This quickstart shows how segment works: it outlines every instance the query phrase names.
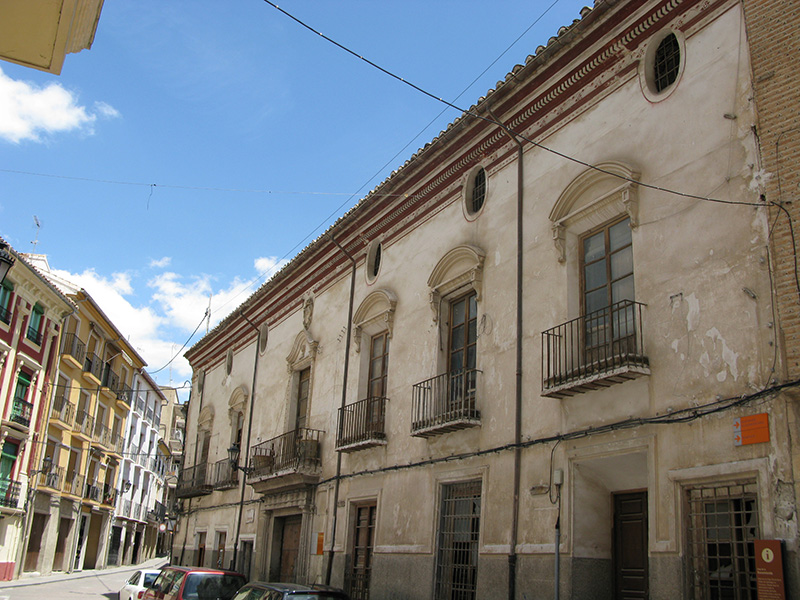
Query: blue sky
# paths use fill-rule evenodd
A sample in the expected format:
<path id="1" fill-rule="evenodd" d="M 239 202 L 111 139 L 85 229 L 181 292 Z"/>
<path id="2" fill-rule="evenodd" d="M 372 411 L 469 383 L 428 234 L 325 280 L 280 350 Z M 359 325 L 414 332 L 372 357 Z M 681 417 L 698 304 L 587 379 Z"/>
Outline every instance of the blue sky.
<path id="1" fill-rule="evenodd" d="M 278 267 L 293 256 L 460 114 L 345 53 L 260 0 L 229 2 L 190 0 L 124 2 L 106 1 L 92 49 L 68 55 L 59 77 L 0 61 L 0 234 L 20 252 L 36 251 L 47 255 L 52 269 L 88 289 L 154 370 L 162 368 L 178 351 L 202 319 L 211 295 L 211 327 L 238 305 Z M 467 109 L 562 26 L 572 24 L 585 2 L 566 0 L 480 2 L 471 0 L 302 2 L 285 0 L 278 6 L 334 40 L 439 97 Z M 180 385 L 192 375 L 187 362 L 181 357 L 154 375 L 159 383 Z M 203 324 L 191 345 L 206 331 Z"/>

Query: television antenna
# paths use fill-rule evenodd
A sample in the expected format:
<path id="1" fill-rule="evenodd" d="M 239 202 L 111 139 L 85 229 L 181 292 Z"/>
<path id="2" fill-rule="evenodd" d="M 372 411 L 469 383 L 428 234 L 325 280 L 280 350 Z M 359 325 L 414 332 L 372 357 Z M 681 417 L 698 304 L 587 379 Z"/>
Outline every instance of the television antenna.
<path id="1" fill-rule="evenodd" d="M 36 251 L 36 247 L 38 243 L 39 232 L 41 228 L 41 224 L 37 216 L 35 214 L 33 217 L 36 228 L 36 233 L 35 240 L 31 242 L 33 247 L 33 252 L 35 255 Z"/>

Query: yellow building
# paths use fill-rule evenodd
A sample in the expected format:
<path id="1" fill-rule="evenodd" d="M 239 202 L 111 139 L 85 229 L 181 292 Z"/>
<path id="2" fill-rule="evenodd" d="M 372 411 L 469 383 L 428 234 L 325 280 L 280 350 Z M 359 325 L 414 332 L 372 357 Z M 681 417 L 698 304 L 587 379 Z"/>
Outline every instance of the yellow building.
<path id="1" fill-rule="evenodd" d="M 50 273 L 45 256 L 28 256 L 79 308 L 66 319 L 62 332 L 61 349 L 47 428 L 44 462 L 52 466 L 38 482 L 23 568 L 24 572 L 48 573 L 105 567 L 115 503 L 123 485 L 120 474 L 127 422 L 138 374 L 146 364 L 88 292 Z"/>
<path id="2" fill-rule="evenodd" d="M 32 2 L 28 0 L 3 0 L 0 4 L 0 59 L 59 75 L 67 53 L 76 53 L 92 47 L 104 0 L 53 0 L 45 2 Z"/>

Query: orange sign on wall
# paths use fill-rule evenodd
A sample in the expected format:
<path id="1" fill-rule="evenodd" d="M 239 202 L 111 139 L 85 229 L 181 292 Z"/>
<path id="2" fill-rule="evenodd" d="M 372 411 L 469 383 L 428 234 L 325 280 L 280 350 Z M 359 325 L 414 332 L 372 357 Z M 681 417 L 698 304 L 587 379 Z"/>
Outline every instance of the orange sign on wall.
<path id="1" fill-rule="evenodd" d="M 761 413 L 753 415 L 747 416 L 734 419 L 734 445 L 739 446 L 766 442 L 770 442 L 769 423 L 769 418 L 767 413 Z"/>
<path id="2" fill-rule="evenodd" d="M 316 554 L 321 556 L 324 552 L 324 533 L 322 532 L 318 532 L 317 537 L 317 541 Z"/>
<path id="3" fill-rule="evenodd" d="M 785 588 L 782 564 L 781 542 L 777 540 L 755 540 L 757 592 L 759 600 L 785 600 Z"/>

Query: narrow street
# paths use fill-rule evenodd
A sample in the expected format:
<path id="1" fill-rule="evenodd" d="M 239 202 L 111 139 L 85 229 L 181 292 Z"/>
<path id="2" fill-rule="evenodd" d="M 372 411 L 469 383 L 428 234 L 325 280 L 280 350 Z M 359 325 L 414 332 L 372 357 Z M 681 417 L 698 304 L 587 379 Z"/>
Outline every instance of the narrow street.
<path id="1" fill-rule="evenodd" d="M 142 564 L 95 571 L 87 571 L 65 575 L 57 575 L 4 582 L 0 582 L 0 600 L 61 600 L 65 599 L 98 600 L 117 600 L 119 590 L 134 571 L 140 568 L 158 568 L 167 563 L 167 559 L 155 559 Z"/>

